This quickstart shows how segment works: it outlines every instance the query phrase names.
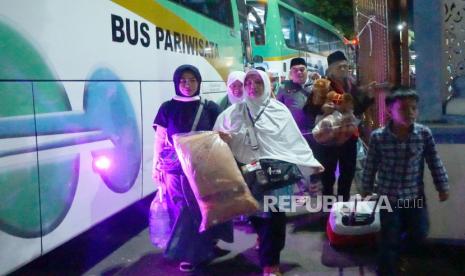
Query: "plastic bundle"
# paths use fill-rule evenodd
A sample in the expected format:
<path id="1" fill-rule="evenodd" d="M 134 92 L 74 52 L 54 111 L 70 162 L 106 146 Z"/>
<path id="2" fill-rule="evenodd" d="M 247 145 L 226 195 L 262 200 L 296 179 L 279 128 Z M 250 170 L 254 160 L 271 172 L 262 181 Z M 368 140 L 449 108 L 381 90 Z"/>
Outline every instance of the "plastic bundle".
<path id="1" fill-rule="evenodd" d="M 357 131 L 356 120 L 355 116 L 351 113 L 346 113 L 344 114 L 338 111 L 335 111 L 330 114 L 325 116 L 317 123 L 312 131 L 313 136 L 318 143 L 326 145 L 341 145 L 354 135 Z"/>
<path id="2" fill-rule="evenodd" d="M 184 172 L 188 179 L 197 201 L 202 215 L 202 220 L 199 230 L 201 232 L 214 225 L 228 221 L 239 215 L 247 215 L 255 213 L 259 207 L 257 201 L 253 198 L 239 169 L 231 151 L 228 145 L 222 140 L 217 132 L 207 131 L 202 132 L 192 132 L 185 134 L 178 134 L 173 136 L 173 141 L 181 163 Z"/>
<path id="3" fill-rule="evenodd" d="M 164 200 L 163 195 L 162 189 L 160 186 L 159 189 L 151 204 L 150 208 L 149 221 L 149 231 L 150 237 L 152 244 L 159 248 L 163 249 L 167 247 L 166 246 L 170 237 L 171 233 L 170 219 L 167 206 L 166 200 Z"/>
<path id="4" fill-rule="evenodd" d="M 354 101 L 352 95 L 347 93 L 340 94 L 333 91 L 331 91 L 325 95 L 325 102 L 322 106 L 320 111 L 324 112 L 322 116 L 317 116 L 316 124 L 312 132 L 315 139 L 318 143 L 326 145 L 341 145 L 354 135 L 357 133 L 357 126 L 358 122 L 353 113 L 354 107 Z"/>

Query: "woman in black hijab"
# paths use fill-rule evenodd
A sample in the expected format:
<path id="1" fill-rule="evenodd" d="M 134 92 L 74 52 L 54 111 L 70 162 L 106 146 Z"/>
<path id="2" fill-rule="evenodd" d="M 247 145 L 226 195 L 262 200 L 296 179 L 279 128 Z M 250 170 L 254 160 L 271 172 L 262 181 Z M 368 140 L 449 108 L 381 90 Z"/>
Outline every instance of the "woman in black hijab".
<path id="1" fill-rule="evenodd" d="M 186 133 L 192 131 L 211 131 L 220 112 L 219 106 L 214 102 L 201 99 L 200 92 L 201 76 L 197 68 L 191 65 L 182 65 L 175 70 L 173 79 L 176 95 L 170 100 L 162 104 L 155 118 L 153 125 L 156 133 L 154 151 L 153 180 L 159 183 L 167 201 L 172 225 L 172 233 L 165 252 L 165 256 L 181 261 L 179 269 L 186 272 L 194 270 L 196 265 L 213 259 L 218 254 L 218 249 L 215 244 L 219 238 L 232 243 L 233 236 L 231 224 L 219 225 L 201 233 L 198 232 L 201 216 L 199 208 L 186 176 L 183 172 L 174 149 L 172 135 L 179 133 Z M 203 105 L 197 125 L 193 126 L 197 114 L 200 109 L 201 104 Z M 169 156 L 174 156 L 174 161 L 166 162 Z"/>

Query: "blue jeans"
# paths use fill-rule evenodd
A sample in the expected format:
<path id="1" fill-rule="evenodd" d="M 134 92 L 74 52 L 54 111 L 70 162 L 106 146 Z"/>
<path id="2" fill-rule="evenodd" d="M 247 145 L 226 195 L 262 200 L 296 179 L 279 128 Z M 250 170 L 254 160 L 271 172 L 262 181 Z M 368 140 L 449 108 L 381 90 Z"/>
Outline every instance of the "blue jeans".
<path id="1" fill-rule="evenodd" d="M 411 208 L 404 208 L 406 204 L 402 204 L 398 207 L 398 202 L 390 202 L 394 212 L 390 212 L 384 209 L 380 210 L 381 230 L 381 235 L 379 245 L 378 268 L 381 275 L 396 275 L 397 271 L 399 254 L 406 251 L 414 253 L 418 249 L 420 245 L 428 235 L 429 225 L 428 214 L 425 202 L 425 198 L 422 198 L 423 206 Z M 413 201 L 410 201 L 409 207 L 413 205 Z M 417 198 L 416 202 L 419 202 Z"/>

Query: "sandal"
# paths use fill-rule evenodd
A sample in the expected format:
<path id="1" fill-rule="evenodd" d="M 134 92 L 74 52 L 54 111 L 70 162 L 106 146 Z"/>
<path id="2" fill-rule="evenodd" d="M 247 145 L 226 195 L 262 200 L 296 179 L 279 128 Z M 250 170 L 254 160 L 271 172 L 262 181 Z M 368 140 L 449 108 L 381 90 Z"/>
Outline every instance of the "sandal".
<path id="1" fill-rule="evenodd" d="M 188 262 L 181 262 L 179 265 L 179 270 L 182 272 L 191 272 L 195 270 L 195 266 L 192 264 Z"/>

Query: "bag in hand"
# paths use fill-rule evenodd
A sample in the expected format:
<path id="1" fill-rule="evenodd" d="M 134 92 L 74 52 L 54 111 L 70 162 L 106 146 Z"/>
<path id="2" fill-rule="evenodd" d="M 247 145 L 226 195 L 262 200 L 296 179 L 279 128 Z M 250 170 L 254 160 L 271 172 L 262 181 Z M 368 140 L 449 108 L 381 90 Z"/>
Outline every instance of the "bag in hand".
<path id="1" fill-rule="evenodd" d="M 159 248 L 165 249 L 169 240 L 171 233 L 171 222 L 168 210 L 167 203 L 163 195 L 162 188 L 159 189 L 151 204 L 150 208 L 149 219 L 149 228 L 150 238 L 153 245 Z"/>

